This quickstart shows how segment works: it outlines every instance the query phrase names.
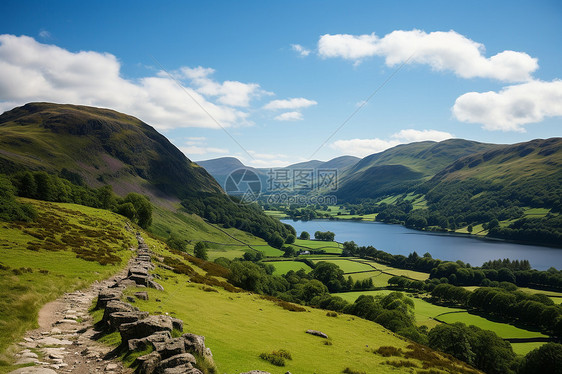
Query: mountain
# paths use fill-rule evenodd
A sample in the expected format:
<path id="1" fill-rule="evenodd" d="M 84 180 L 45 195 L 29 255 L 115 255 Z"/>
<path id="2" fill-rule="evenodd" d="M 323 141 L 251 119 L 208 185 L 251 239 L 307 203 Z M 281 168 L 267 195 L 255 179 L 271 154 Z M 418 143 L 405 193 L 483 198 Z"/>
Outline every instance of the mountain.
<path id="1" fill-rule="evenodd" d="M 387 194 L 400 192 L 429 179 L 459 158 L 492 148 L 496 145 L 458 139 L 450 139 L 439 142 L 428 141 L 399 145 L 379 153 L 368 156 L 359 161 L 342 175 L 339 181 L 340 187 L 336 193 L 337 197 L 342 200 L 351 201 L 363 198 L 373 198 Z M 390 177 L 394 173 L 396 178 Z"/>
<path id="2" fill-rule="evenodd" d="M 110 183 L 116 193 L 141 192 L 156 198 L 179 200 L 199 192 L 222 193 L 220 186 L 205 170 L 189 160 L 184 154 L 153 128 L 137 118 L 111 110 L 84 106 L 46 103 L 30 103 L 0 114 L 0 173 L 11 173 L 21 169 L 42 170 L 52 173 L 60 173 L 62 169 L 78 174 L 88 186 L 95 188 Z"/>
<path id="3" fill-rule="evenodd" d="M 360 159 L 353 156 L 341 156 L 325 162 L 324 161 L 314 160 L 294 164 L 281 168 L 255 168 L 245 165 L 237 159 L 232 157 L 224 157 L 196 162 L 198 165 L 204 168 L 218 181 L 221 186 L 225 186 L 226 178 L 234 171 L 241 168 L 249 169 L 254 172 L 258 177 L 261 183 L 261 192 L 267 192 L 270 186 L 273 176 L 277 170 L 316 169 L 325 169 L 332 170 L 336 169 L 339 175 L 344 173 Z"/>
<path id="4" fill-rule="evenodd" d="M 290 165 L 285 168 L 290 169 L 311 169 L 309 168 L 318 169 L 337 169 L 340 174 L 344 173 L 350 168 L 354 166 L 361 159 L 353 156 L 341 156 L 324 162 L 317 160 L 308 161 Z"/>

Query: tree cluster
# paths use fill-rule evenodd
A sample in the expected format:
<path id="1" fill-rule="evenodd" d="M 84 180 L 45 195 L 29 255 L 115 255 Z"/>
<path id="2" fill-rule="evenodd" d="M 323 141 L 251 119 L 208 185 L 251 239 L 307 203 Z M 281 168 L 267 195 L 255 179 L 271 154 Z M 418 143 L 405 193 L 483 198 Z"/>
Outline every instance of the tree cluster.
<path id="1" fill-rule="evenodd" d="M 316 231 L 314 235 L 314 236 L 316 240 L 327 241 L 334 241 L 335 235 L 336 234 L 330 231 L 323 232 L 319 231 Z"/>
<path id="2" fill-rule="evenodd" d="M 237 203 L 235 198 L 224 195 L 216 194 L 198 193 L 200 194 L 194 194 L 191 198 L 183 200 L 181 204 L 188 213 L 196 214 L 212 223 L 221 224 L 226 228 L 233 227 L 250 233 L 265 240 L 272 246 L 276 248 L 281 248 L 284 244 L 289 235 L 297 235 L 292 226 L 283 224 L 277 220 L 268 216 L 255 204 L 248 205 Z"/>

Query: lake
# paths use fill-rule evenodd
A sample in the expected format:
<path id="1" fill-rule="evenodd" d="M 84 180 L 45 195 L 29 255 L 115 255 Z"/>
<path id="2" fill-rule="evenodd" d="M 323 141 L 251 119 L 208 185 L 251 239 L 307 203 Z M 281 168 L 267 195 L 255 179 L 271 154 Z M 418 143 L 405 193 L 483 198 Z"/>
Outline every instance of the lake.
<path id="1" fill-rule="evenodd" d="M 339 242 L 352 241 L 361 246 L 371 245 L 380 250 L 393 254 L 407 255 L 415 250 L 420 256 L 428 252 L 435 258 L 452 261 L 460 260 L 473 266 L 480 266 L 484 262 L 490 260 L 508 258 L 512 260 L 519 259 L 526 259 L 530 261 L 532 267 L 541 270 L 545 270 L 551 267 L 562 269 L 562 249 L 506 242 L 498 240 L 470 237 L 464 235 L 445 233 L 434 233 L 414 230 L 398 225 L 394 225 L 377 222 L 331 220 L 295 221 L 287 219 L 280 221 L 291 225 L 297 230 L 297 237 L 303 231 L 309 232 L 312 238 L 315 231 L 333 231 L 336 235 L 335 239 Z"/>

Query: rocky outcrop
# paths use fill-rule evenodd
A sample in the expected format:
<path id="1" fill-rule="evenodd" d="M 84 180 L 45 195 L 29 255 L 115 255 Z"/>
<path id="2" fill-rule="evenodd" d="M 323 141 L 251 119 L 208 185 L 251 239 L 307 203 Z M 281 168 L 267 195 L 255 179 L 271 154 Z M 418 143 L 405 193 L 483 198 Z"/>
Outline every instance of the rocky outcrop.
<path id="1" fill-rule="evenodd" d="M 183 332 L 184 324 L 182 320 L 165 315 L 150 315 L 146 312 L 142 312 L 137 308 L 127 302 L 121 301 L 123 294 L 122 290 L 128 286 L 147 287 L 158 289 L 164 288 L 156 282 L 150 272 L 154 267 L 151 261 L 151 253 L 141 236 L 137 234 L 139 244 L 136 258 L 132 261 L 127 273 L 127 277 L 117 282 L 110 288 L 100 291 L 97 305 L 105 310 L 102 322 L 103 327 L 108 330 L 118 330 L 121 336 L 122 346 L 131 351 L 137 351 L 152 348 L 154 352 L 137 358 L 137 374 L 162 374 L 189 373 L 196 374 L 203 373 L 195 367 L 198 358 L 214 366 L 212 354 L 209 348 L 205 347 L 205 337 L 188 333 L 176 338 L 172 338 L 172 331 Z M 148 300 L 148 293 L 144 291 L 134 293 L 138 299 Z"/>

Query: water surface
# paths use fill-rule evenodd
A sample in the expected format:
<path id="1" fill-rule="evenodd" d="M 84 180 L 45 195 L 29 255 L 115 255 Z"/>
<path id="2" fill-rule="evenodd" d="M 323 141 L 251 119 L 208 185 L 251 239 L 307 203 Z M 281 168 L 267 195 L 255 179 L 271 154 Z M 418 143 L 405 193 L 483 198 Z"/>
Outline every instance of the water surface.
<path id="1" fill-rule="evenodd" d="M 336 235 L 335 239 L 339 242 L 353 241 L 359 245 L 364 246 L 371 245 L 378 249 L 393 254 L 407 255 L 415 250 L 420 256 L 428 252 L 435 258 L 452 261 L 461 260 L 474 266 L 479 266 L 486 261 L 503 258 L 516 259 L 526 259 L 530 261 L 532 267 L 541 270 L 545 270 L 551 267 L 562 269 L 562 249 L 540 246 L 519 244 L 497 240 L 477 238 L 458 234 L 440 233 L 433 233 L 409 229 L 400 225 L 394 225 L 376 222 L 333 220 L 294 221 L 286 218 L 283 222 L 291 225 L 297 230 L 297 237 L 303 231 L 309 232 L 312 238 L 315 231 L 333 231 Z"/>

